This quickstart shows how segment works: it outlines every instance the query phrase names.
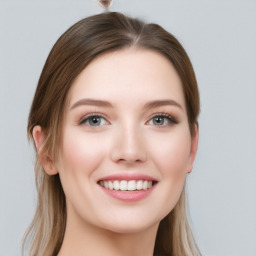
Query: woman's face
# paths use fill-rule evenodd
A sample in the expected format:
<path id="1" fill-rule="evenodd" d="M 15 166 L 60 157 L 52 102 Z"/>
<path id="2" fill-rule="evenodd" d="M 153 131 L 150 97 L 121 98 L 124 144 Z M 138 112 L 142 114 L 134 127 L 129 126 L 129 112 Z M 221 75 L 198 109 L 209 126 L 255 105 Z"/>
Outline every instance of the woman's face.
<path id="1" fill-rule="evenodd" d="M 116 232 L 125 233 L 137 232 L 157 225 L 173 209 L 179 198 L 182 191 L 187 173 L 191 171 L 197 145 L 197 131 L 191 139 L 185 106 L 185 102 L 180 79 L 172 65 L 166 58 L 155 52 L 147 50 L 129 49 L 108 53 L 99 57 L 86 67 L 77 78 L 72 86 L 68 96 L 68 106 L 66 110 L 63 125 L 63 135 L 60 155 L 56 163 L 66 197 L 68 213 L 68 219 Z"/>

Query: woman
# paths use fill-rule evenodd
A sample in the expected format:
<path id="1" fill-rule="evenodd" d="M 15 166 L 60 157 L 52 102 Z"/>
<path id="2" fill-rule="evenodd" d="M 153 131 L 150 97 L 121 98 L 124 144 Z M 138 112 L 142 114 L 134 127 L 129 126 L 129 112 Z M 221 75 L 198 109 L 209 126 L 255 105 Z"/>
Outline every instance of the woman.
<path id="1" fill-rule="evenodd" d="M 34 141 L 37 152 L 37 160 L 35 169 L 38 194 L 38 204 L 34 218 L 25 238 L 31 240 L 30 255 L 78 255 L 145 255 L 200 255 L 187 220 L 185 202 L 185 184 L 186 174 L 191 172 L 197 149 L 198 135 L 199 94 L 193 68 L 186 53 L 178 41 L 170 34 L 156 24 L 146 24 L 118 13 L 105 13 L 81 20 L 64 33 L 55 44 L 47 60 L 41 75 L 31 108 L 28 124 L 28 134 Z"/>

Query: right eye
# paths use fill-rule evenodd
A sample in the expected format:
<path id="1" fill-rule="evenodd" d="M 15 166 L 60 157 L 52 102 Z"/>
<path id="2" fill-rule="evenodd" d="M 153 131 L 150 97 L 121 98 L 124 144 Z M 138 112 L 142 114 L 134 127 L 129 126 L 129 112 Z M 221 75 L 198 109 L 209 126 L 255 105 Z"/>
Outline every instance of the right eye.
<path id="1" fill-rule="evenodd" d="M 80 123 L 81 124 L 83 124 L 89 126 L 95 127 L 100 126 L 108 124 L 107 123 L 106 119 L 101 116 L 97 115 L 90 115 L 92 116 L 88 116 L 83 119 Z"/>

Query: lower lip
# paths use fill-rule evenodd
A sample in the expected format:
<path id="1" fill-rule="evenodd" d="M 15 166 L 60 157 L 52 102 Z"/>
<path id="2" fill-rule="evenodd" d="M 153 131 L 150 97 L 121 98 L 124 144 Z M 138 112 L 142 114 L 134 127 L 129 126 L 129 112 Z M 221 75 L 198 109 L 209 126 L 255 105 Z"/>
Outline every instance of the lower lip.
<path id="1" fill-rule="evenodd" d="M 132 191 L 111 190 L 105 188 L 101 186 L 100 186 L 105 193 L 110 196 L 116 199 L 127 202 L 134 202 L 139 201 L 149 196 L 156 186 L 156 184 L 150 188 L 146 190 Z"/>

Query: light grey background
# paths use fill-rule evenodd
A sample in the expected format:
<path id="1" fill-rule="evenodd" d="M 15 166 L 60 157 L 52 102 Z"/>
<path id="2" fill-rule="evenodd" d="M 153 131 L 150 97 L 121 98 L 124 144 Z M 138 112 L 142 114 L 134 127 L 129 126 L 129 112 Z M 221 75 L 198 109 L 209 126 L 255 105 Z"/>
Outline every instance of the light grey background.
<path id="1" fill-rule="evenodd" d="M 202 109 L 200 119 L 200 138 L 199 151 L 194 170 L 189 176 L 187 182 L 191 221 L 199 246 L 204 256 L 256 256 L 256 250 L 256 155 L 256 44 L 256 1 L 242 0 L 159 0 L 114 0 L 111 11 L 119 11 L 149 21 L 158 23 L 178 37 L 190 56 L 196 72 L 201 94 Z M 95 0 L 15 0 L 0 0 L 0 208 L 0 256 L 20 255 L 20 241 L 24 231 L 32 217 L 36 201 L 33 170 L 34 154 L 26 139 L 26 123 L 31 102 L 42 67 L 52 46 L 60 35 L 71 25 L 82 18 L 102 11 Z"/>

